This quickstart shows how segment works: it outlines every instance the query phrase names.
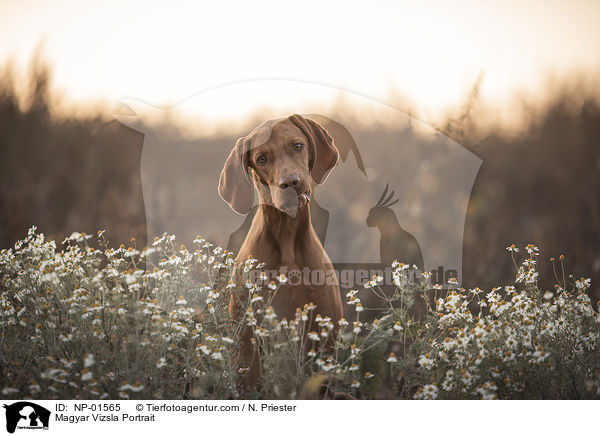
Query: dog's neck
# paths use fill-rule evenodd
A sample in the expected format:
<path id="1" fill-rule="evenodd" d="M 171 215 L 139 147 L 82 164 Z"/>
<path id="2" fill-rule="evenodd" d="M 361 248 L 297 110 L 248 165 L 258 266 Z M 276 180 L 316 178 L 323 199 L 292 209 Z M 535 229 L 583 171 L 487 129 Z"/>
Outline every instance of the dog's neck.
<path id="1" fill-rule="evenodd" d="M 268 232 L 275 242 L 281 254 L 281 263 L 285 265 L 298 264 L 295 253 L 297 245 L 305 245 L 306 239 L 311 237 L 314 233 L 311 222 L 309 204 L 299 208 L 295 217 L 293 217 L 272 206 L 265 204 L 261 204 L 257 212 L 256 218 L 263 224 L 262 228 L 264 232 Z"/>

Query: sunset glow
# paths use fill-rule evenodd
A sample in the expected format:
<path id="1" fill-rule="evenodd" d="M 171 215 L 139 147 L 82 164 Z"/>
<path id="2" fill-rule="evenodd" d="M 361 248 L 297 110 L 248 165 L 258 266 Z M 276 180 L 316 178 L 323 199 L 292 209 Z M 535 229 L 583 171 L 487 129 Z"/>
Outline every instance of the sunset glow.
<path id="1" fill-rule="evenodd" d="M 24 69 L 34 51 L 42 41 L 41 51 L 54 69 L 54 84 L 66 102 L 100 102 L 111 105 L 123 98 L 135 98 L 157 106 L 174 105 L 204 90 L 225 84 L 254 79 L 294 79 L 338 87 L 386 102 L 390 101 L 390 92 L 406 101 L 424 117 L 434 117 L 447 107 L 460 104 L 481 74 L 482 78 L 481 96 L 500 107 L 518 92 L 539 93 L 548 74 L 564 74 L 598 67 L 600 54 L 600 37 L 597 22 L 600 12 L 600 3 L 593 1 L 571 3 L 552 1 L 508 2 L 368 2 L 335 2 L 309 6 L 298 3 L 291 6 L 269 1 L 209 4 L 197 2 L 151 3 L 140 1 L 64 1 L 59 3 L 28 0 L 0 6 L 0 58 L 12 58 Z M 265 101 L 286 106 L 274 96 L 265 96 Z M 230 108 L 216 106 L 215 113 L 226 113 Z"/>

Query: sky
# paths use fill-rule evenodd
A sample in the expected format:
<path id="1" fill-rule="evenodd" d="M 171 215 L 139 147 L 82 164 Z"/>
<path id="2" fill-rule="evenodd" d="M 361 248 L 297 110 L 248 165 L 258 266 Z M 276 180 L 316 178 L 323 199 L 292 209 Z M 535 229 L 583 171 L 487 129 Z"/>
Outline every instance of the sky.
<path id="1" fill-rule="evenodd" d="M 42 52 L 54 69 L 54 84 L 66 101 L 72 103 L 98 101 L 110 104 L 124 98 L 135 98 L 156 106 L 175 105 L 204 90 L 239 81 L 276 78 L 307 81 L 341 88 L 385 102 L 398 95 L 409 100 L 421 114 L 435 114 L 464 100 L 478 77 L 482 74 L 481 97 L 502 106 L 518 92 L 541 92 L 548 74 L 564 75 L 574 71 L 595 73 L 600 63 L 600 0 L 561 1 L 552 0 L 456 1 L 306 1 L 289 3 L 259 0 L 238 2 L 77 0 L 51 1 L 35 0 L 3 1 L 0 5 L 0 61 L 11 58 L 23 69 L 42 40 Z M 215 107 L 217 112 L 228 109 Z"/>

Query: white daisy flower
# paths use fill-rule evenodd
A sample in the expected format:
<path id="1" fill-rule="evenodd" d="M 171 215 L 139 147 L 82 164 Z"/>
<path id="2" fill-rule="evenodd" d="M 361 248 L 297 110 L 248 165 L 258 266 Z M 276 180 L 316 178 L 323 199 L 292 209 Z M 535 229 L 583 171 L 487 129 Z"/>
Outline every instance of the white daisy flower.
<path id="1" fill-rule="evenodd" d="M 93 365 L 94 365 L 95 361 L 94 355 L 92 354 L 87 354 L 85 355 L 84 356 L 84 368 L 87 368 Z"/>
<path id="2" fill-rule="evenodd" d="M 320 339 L 318 333 L 314 331 L 308 333 L 308 338 L 314 341 L 319 341 Z"/>

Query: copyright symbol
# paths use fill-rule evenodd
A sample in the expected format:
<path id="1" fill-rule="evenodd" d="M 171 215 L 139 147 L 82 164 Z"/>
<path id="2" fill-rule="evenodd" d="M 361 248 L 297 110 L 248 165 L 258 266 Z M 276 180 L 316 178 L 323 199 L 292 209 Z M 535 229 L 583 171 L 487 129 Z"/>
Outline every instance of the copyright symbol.
<path id="1" fill-rule="evenodd" d="M 143 411 L 143 405 L 141 404 L 137 404 L 136 406 L 136 410 L 139 411 Z"/>

